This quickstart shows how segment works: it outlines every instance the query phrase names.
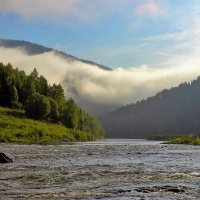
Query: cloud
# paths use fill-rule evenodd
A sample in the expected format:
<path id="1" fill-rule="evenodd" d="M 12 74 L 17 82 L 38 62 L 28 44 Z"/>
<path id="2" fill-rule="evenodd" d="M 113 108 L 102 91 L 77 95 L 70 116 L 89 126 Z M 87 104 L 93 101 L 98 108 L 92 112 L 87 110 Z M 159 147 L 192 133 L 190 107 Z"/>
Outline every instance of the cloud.
<path id="1" fill-rule="evenodd" d="M 163 15 L 165 11 L 162 1 L 158 0 L 123 0 L 14 0 L 0 0 L 0 14 L 15 14 L 23 19 L 29 20 L 34 19 L 44 22 L 60 22 L 69 23 L 74 20 L 84 22 L 90 22 L 95 20 L 104 18 L 105 20 L 112 16 L 118 16 L 122 17 L 133 14 L 133 9 L 137 16 L 146 16 L 155 17 Z"/>
<path id="2" fill-rule="evenodd" d="M 186 40 L 192 40 L 190 39 L 194 40 L 194 36 L 196 38 L 198 37 L 199 39 L 200 32 L 200 28 L 195 28 L 191 29 L 187 29 L 182 31 L 177 32 L 169 33 L 164 34 L 155 36 L 150 36 L 144 39 L 147 41 L 160 41 L 158 42 L 170 40 L 173 41 L 178 42 Z"/>
<path id="3" fill-rule="evenodd" d="M 0 13 L 14 13 L 22 17 L 22 18 L 29 19 L 35 18 L 41 20 L 46 20 L 51 21 L 52 19 L 56 19 L 60 20 L 61 18 L 64 20 L 74 17 L 79 20 L 84 21 L 86 21 L 91 20 L 91 16 L 95 17 L 96 15 L 94 7 L 93 9 L 93 4 L 91 4 L 86 0 L 33 0 L 0 0 Z"/>
<path id="4" fill-rule="evenodd" d="M 14 0 L 16 1 L 10 0 L 0 0 L 0 14 L 15 14 L 23 19 L 29 20 L 36 19 L 42 22 L 55 22 L 70 23 L 70 21 L 90 22 L 94 20 L 107 17 L 111 15 L 114 16 L 121 14 L 127 14 L 127 10 L 129 13 L 129 7 L 134 7 L 135 2 L 131 0 L 100 0 Z"/>
<path id="5" fill-rule="evenodd" d="M 118 106 L 137 101 L 147 97 L 153 95 L 163 89 L 178 85 L 180 82 L 189 81 L 196 78 L 200 73 L 200 59 L 197 53 L 178 58 L 172 61 L 170 66 L 159 68 L 151 67 L 144 65 L 143 66 L 125 69 L 126 68 L 115 68 L 111 71 L 105 71 L 95 66 L 79 62 L 71 62 L 59 56 L 53 52 L 44 53 L 32 56 L 28 55 L 23 51 L 18 49 L 10 49 L 0 48 L 0 58 L 1 62 L 6 63 L 10 62 L 14 66 L 29 73 L 33 70 L 34 67 L 52 83 L 61 83 L 65 90 L 67 97 L 71 96 L 88 111 L 97 115 L 105 113 L 110 111 Z"/>
<path id="6" fill-rule="evenodd" d="M 135 13 L 140 16 L 151 17 L 157 17 L 161 16 L 165 14 L 165 8 L 161 2 L 162 1 L 154 0 L 142 0 L 139 5 L 135 10 Z"/>

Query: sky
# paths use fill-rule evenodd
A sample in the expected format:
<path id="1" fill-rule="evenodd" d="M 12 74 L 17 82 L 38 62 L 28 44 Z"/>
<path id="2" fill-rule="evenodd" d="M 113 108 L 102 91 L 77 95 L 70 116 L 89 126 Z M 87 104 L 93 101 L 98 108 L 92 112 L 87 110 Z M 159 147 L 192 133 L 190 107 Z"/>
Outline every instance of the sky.
<path id="1" fill-rule="evenodd" d="M 130 68 L 145 65 L 153 67 L 170 67 L 184 63 L 186 57 L 195 61 L 200 48 L 200 0 L 14 0 L 0 0 L 0 38 L 10 39 L 25 40 L 58 49 L 83 59 L 90 60 L 113 68 L 118 67 Z"/>
<path id="2" fill-rule="evenodd" d="M 50 47 L 60 50 L 83 59 L 89 60 L 113 68 L 111 71 L 106 71 L 85 63 L 75 61 L 71 62 L 64 60 L 53 52 L 47 52 L 43 54 L 29 56 L 23 49 L 16 49 L 0 48 L 0 62 L 6 63 L 10 62 L 13 66 L 26 71 L 28 74 L 35 67 L 51 84 L 56 83 L 61 83 L 64 88 L 67 98 L 72 97 L 87 111 L 91 113 L 99 116 L 111 111 L 123 105 L 129 104 L 154 95 L 164 89 L 169 89 L 186 81 L 188 82 L 193 80 L 200 76 L 200 0 L 0 0 L 0 38 L 20 40 L 24 40 Z"/>

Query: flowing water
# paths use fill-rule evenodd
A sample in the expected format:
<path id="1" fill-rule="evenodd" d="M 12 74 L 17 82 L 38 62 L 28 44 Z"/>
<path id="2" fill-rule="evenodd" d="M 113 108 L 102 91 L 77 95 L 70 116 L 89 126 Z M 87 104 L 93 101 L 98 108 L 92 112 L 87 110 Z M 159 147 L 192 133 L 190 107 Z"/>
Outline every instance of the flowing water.
<path id="1" fill-rule="evenodd" d="M 139 200 L 160 199 L 166 200 L 173 199 L 200 199 L 200 147 L 189 145 L 168 145 L 157 142 L 142 140 L 105 140 L 107 141 L 96 142 L 78 143 L 71 145 L 45 145 L 47 146 L 34 145 L 0 144 L 0 152 L 3 152 L 14 159 L 14 163 L 0 165 L 0 199 L 4 200 L 11 199 L 86 199 L 126 200 L 133 199 Z"/>

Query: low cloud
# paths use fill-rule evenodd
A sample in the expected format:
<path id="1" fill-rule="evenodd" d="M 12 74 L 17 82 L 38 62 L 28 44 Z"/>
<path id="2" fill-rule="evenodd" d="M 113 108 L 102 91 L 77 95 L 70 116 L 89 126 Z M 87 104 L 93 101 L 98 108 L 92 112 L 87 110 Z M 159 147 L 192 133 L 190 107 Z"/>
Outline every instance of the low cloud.
<path id="1" fill-rule="evenodd" d="M 34 67 L 43 75 L 47 78 L 50 83 L 61 83 L 65 90 L 67 98 L 71 96 L 88 111 L 96 115 L 103 114 L 110 111 L 118 106 L 137 101 L 152 95 L 163 89 L 178 85 L 180 82 L 189 81 L 196 78 L 200 73 L 200 57 L 196 54 L 186 58 L 181 57 L 169 65 L 163 68 L 155 68 L 144 65 L 143 66 L 125 69 L 126 68 L 115 68 L 111 71 L 103 70 L 93 65 L 86 64 L 81 62 L 67 60 L 52 52 L 45 53 L 31 56 L 26 54 L 23 50 L 19 49 L 0 48 L 0 62 L 6 63 L 10 62 L 13 66 L 30 73 Z"/>

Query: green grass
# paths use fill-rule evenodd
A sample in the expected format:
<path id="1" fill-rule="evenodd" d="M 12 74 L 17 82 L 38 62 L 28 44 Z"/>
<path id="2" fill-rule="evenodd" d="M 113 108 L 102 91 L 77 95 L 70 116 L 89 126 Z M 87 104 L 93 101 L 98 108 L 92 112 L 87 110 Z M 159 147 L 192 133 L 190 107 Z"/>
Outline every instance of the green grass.
<path id="1" fill-rule="evenodd" d="M 189 135 L 177 137 L 172 138 L 166 141 L 166 143 L 171 144 L 187 144 L 196 145 L 200 145 L 200 140 L 199 136 L 196 136 L 191 134 Z"/>
<path id="2" fill-rule="evenodd" d="M 40 121 L 28 119 L 26 117 L 24 111 L 5 108 L 0 107 L 0 142 L 12 142 L 23 143 L 34 144 L 32 143 L 41 144 L 59 144 L 65 141 L 90 141 L 103 138 L 101 136 L 97 136 L 90 133 L 74 130 L 68 129 L 64 126 Z"/>

